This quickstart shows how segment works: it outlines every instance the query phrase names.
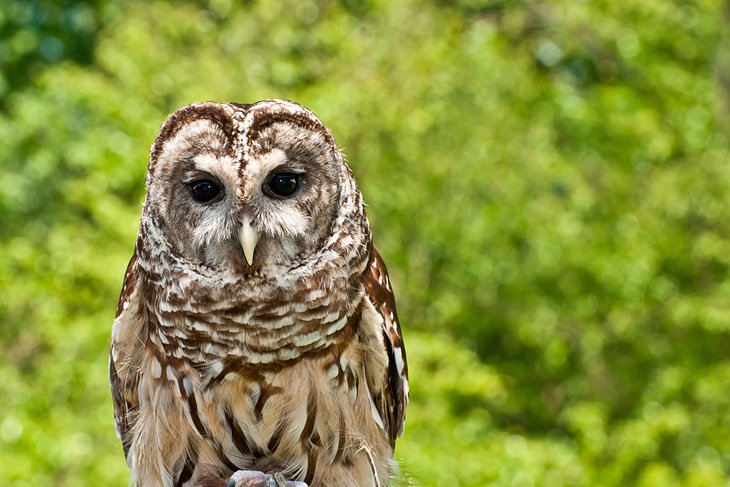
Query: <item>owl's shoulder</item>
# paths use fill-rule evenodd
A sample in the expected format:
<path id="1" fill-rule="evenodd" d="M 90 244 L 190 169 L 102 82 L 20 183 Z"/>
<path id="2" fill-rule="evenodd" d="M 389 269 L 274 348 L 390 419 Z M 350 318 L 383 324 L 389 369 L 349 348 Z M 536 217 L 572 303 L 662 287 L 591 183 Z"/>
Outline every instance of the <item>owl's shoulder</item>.
<path id="1" fill-rule="evenodd" d="M 115 424 L 118 435 L 122 440 L 126 455 L 130 446 L 130 438 L 128 433 L 133 426 L 134 419 L 139 408 L 138 387 L 144 348 L 143 343 L 143 338 L 146 333 L 147 325 L 139 282 L 138 258 L 135 252 L 129 262 L 119 300 L 116 316 L 112 330 L 112 339 L 110 347 L 109 376 L 114 406 Z"/>
<path id="2" fill-rule="evenodd" d="M 381 416 L 384 427 L 393 446 L 398 436 L 402 435 L 405 418 L 405 411 L 409 398 L 407 361 L 405 347 L 396 308 L 395 297 L 384 261 L 377 250 L 373 248 L 368 266 L 363 276 L 366 300 L 366 306 L 363 315 L 363 329 L 371 331 L 377 339 L 383 360 L 372 364 L 369 378 L 374 404 Z"/>

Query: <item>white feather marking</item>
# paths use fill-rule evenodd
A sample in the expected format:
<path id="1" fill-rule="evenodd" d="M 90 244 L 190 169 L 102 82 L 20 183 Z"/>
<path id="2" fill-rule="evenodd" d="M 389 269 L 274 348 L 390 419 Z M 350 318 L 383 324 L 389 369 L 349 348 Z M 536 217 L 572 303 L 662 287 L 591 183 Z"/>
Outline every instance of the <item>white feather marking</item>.
<path id="1" fill-rule="evenodd" d="M 194 395 L 193 386 L 191 379 L 186 376 L 186 377 L 183 378 L 183 386 L 187 397 L 190 397 Z"/>
<path id="2" fill-rule="evenodd" d="M 225 347 L 215 343 L 208 343 L 205 347 L 205 352 L 215 356 L 221 356 L 226 354 L 228 350 Z"/>
<path id="3" fill-rule="evenodd" d="M 335 320 L 340 317 L 340 312 L 338 311 L 332 311 L 327 314 L 321 321 L 322 324 L 326 324 L 331 322 Z"/>
<path id="4" fill-rule="evenodd" d="M 174 328 L 173 335 L 179 338 L 186 339 L 188 335 L 185 330 L 178 328 Z"/>
<path id="5" fill-rule="evenodd" d="M 370 404 L 371 410 L 371 414 L 374 420 L 379 427 L 384 431 L 385 431 L 384 423 L 379 413 L 375 404 L 371 393 L 368 386 L 367 381 L 362 381 L 365 385 L 368 400 Z"/>
<path id="6" fill-rule="evenodd" d="M 264 154 L 257 159 L 256 169 L 262 177 L 267 175 L 274 169 L 287 162 L 287 156 L 285 152 L 279 148 L 275 148 Z"/>
<path id="7" fill-rule="evenodd" d="M 348 318 L 344 317 L 339 320 L 329 327 L 327 329 L 325 334 L 330 335 L 337 331 L 341 330 L 345 325 L 347 323 L 347 319 Z"/>
<path id="8" fill-rule="evenodd" d="M 293 325 L 295 322 L 295 316 L 285 316 L 275 321 L 263 320 L 257 320 L 253 317 L 247 321 L 251 324 L 256 324 L 263 325 L 269 328 L 274 329 L 278 329 L 289 326 Z"/>
<path id="9" fill-rule="evenodd" d="M 321 333 L 318 329 L 314 331 L 304 335 L 294 335 L 293 340 L 294 344 L 298 346 L 306 346 L 316 342 L 317 340 L 321 338 Z"/>
<path id="10" fill-rule="evenodd" d="M 233 158 L 226 156 L 220 156 L 210 153 L 197 155 L 194 159 L 195 166 L 199 170 L 217 176 L 225 184 L 230 188 L 235 188 L 238 179 L 237 170 L 237 166 Z"/>
<path id="11" fill-rule="evenodd" d="M 330 380 L 335 379 L 339 374 L 339 369 L 338 364 L 334 363 L 329 366 L 327 371 L 327 375 Z"/>
<path id="12" fill-rule="evenodd" d="M 112 346 L 110 348 L 110 352 L 112 360 L 115 363 L 119 362 L 120 351 L 119 350 L 115 344 L 115 342 L 112 342 Z M 110 386 L 111 384 L 111 377 L 109 377 Z M 114 365 L 110 363 L 110 367 L 114 367 Z"/>
<path id="13" fill-rule="evenodd" d="M 217 375 L 221 373 L 223 369 L 223 364 L 219 361 L 214 361 L 209 365 L 211 371 L 213 375 Z"/>
<path id="14" fill-rule="evenodd" d="M 247 355 L 247 360 L 251 363 L 255 364 L 260 363 L 270 363 L 276 359 L 278 355 L 268 352 L 264 352 L 252 353 L 252 352 Z"/>
<path id="15" fill-rule="evenodd" d="M 298 350 L 294 349 L 280 349 L 279 351 L 278 358 L 281 360 L 290 360 L 297 357 L 298 356 L 300 352 Z"/>
<path id="16" fill-rule="evenodd" d="M 399 375 L 403 375 L 404 363 L 403 354 L 402 350 L 399 346 L 398 348 L 394 348 L 394 356 L 396 364 L 396 367 Z"/>
<path id="17" fill-rule="evenodd" d="M 191 324 L 191 328 L 194 330 L 207 333 L 210 333 L 211 329 L 211 327 L 207 324 L 203 322 L 199 321 L 193 321 Z"/>
<path id="18" fill-rule="evenodd" d="M 349 235 L 344 235 L 340 240 L 340 245 L 345 248 L 351 247 L 354 242 L 354 239 Z"/>
<path id="19" fill-rule="evenodd" d="M 265 234 L 275 237 L 297 237 L 304 236 L 309 226 L 310 218 L 290 202 L 276 202 L 279 203 L 275 206 L 271 203 L 257 215 L 256 222 L 258 228 Z"/>
<path id="20" fill-rule="evenodd" d="M 207 207 L 206 211 L 198 225 L 193 229 L 193 245 L 200 247 L 205 247 L 209 258 L 221 257 L 211 252 L 217 247 L 211 244 L 223 242 L 235 234 L 236 228 L 236 224 L 235 220 L 231 218 L 229 205 L 224 204 L 220 204 Z M 188 289 L 189 282 L 181 280 L 181 288 Z"/>
<path id="21" fill-rule="evenodd" d="M 321 289 L 314 289 L 306 294 L 303 299 L 306 302 L 315 300 L 323 297 L 327 294 L 325 290 Z"/>
<path id="22" fill-rule="evenodd" d="M 151 374 L 155 379 L 159 379 L 161 377 L 162 369 L 161 365 L 157 358 L 153 358 L 151 362 Z"/>
<path id="23" fill-rule="evenodd" d="M 308 310 L 309 309 L 308 302 L 304 301 L 300 302 L 297 302 L 292 305 L 291 309 L 296 313 L 300 313 Z"/>
<path id="24" fill-rule="evenodd" d="M 171 365 L 168 364 L 166 367 L 166 376 L 169 381 L 173 381 L 173 383 L 176 379 L 176 375 Z"/>

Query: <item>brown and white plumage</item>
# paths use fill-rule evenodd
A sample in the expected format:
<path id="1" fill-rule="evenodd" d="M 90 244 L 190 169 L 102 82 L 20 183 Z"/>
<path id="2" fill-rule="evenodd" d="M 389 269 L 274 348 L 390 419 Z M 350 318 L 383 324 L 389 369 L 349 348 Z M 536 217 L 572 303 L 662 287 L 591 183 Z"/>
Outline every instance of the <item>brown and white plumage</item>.
<path id="1" fill-rule="evenodd" d="M 359 189 L 330 132 L 312 112 L 292 102 L 269 100 L 250 105 L 203 103 L 183 107 L 168 118 L 152 148 L 147 181 L 147 192 L 136 249 L 127 269 L 112 334 L 110 372 L 116 424 L 132 474 L 140 487 L 223 486 L 235 470 L 259 470 L 317 486 L 387 486 L 394 467 L 392 456 L 396 439 L 402 432 L 408 393 L 406 356 L 386 267 L 374 248 Z M 211 201 L 198 202 L 195 185 L 204 180 L 221 190 Z M 296 188 L 292 194 L 281 197 L 272 179 L 283 174 L 281 181 Z"/>

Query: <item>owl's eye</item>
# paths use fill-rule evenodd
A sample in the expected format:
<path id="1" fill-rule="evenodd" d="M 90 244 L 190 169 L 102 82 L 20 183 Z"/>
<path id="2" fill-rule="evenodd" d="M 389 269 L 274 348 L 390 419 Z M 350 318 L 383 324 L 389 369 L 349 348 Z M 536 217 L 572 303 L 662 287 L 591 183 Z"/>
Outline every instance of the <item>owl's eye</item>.
<path id="1" fill-rule="evenodd" d="M 203 203 L 209 202 L 216 198 L 221 193 L 221 187 L 213 181 L 209 180 L 196 180 L 189 184 L 190 188 L 191 194 L 196 201 Z"/>
<path id="2" fill-rule="evenodd" d="M 279 197 L 288 197 L 294 194 L 298 190 L 301 175 L 293 173 L 275 173 L 268 181 L 265 186 L 265 188 L 269 193 Z"/>

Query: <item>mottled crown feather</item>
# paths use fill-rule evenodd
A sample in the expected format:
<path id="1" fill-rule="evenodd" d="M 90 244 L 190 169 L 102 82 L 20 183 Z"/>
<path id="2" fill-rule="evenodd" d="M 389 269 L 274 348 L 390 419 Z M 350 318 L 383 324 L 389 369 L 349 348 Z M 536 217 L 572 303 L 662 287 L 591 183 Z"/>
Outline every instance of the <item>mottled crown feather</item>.
<path id="1" fill-rule="evenodd" d="M 216 123 L 225 134 L 232 135 L 237 133 L 246 140 L 251 140 L 253 135 L 271 123 L 286 121 L 322 134 L 327 142 L 336 148 L 336 143 L 332 134 L 318 117 L 304 106 L 292 101 L 277 99 L 268 99 L 252 104 L 243 104 L 234 102 L 222 103 L 209 101 L 190 104 L 183 107 L 170 114 L 162 125 L 159 133 L 151 149 L 149 167 L 151 172 L 156 164 L 165 142 L 173 138 L 179 129 L 185 125 L 198 120 L 206 120 Z M 232 137 L 229 142 L 233 145 L 234 141 Z"/>
<path id="2" fill-rule="evenodd" d="M 197 120 L 208 120 L 217 124 L 225 134 L 233 134 L 235 123 L 229 111 L 225 110 L 225 104 L 213 102 L 203 102 L 187 105 L 177 110 L 168 116 L 162 125 L 158 135 L 155 140 L 151 148 L 149 164 L 150 173 L 154 170 L 165 142 L 173 138 L 179 129 L 185 125 Z M 237 105 L 243 110 L 251 105 Z M 232 136 L 229 141 L 232 145 L 233 141 Z"/>

